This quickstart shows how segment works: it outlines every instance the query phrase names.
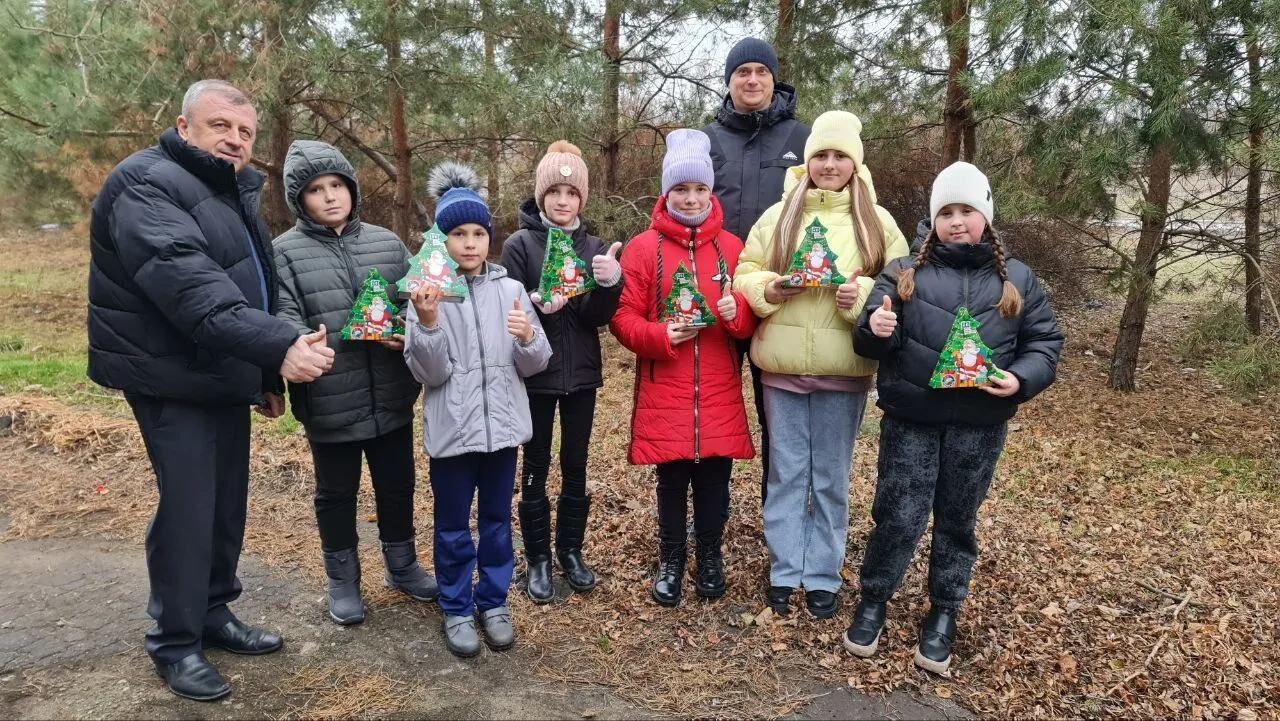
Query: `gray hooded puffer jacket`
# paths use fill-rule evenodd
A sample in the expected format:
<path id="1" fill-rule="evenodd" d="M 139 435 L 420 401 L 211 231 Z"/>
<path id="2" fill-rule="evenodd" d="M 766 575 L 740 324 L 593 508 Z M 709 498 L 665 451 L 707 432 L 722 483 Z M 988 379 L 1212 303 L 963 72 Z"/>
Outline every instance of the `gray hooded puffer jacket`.
<path id="1" fill-rule="evenodd" d="M 298 218 L 297 225 L 274 240 L 273 246 L 280 283 L 278 315 L 304 334 L 325 324 L 328 345 L 337 351 L 331 371 L 310 384 L 289 384 L 292 412 L 304 426 L 310 441 L 325 443 L 361 441 L 377 437 L 412 423 L 413 408 L 420 389 L 399 353 L 372 341 L 343 341 L 339 336 L 368 270 L 375 267 L 388 282 L 395 282 L 407 272 L 410 255 L 401 240 L 390 230 L 359 221 L 359 191 L 353 168 L 337 149 L 325 143 L 301 140 L 292 143 L 284 165 L 284 182 L 288 205 Z M 345 180 L 352 193 L 353 211 L 341 235 L 307 217 L 299 195 L 311 180 L 323 174 L 336 174 Z"/>
<path id="2" fill-rule="evenodd" d="M 524 444 L 532 438 L 532 424 L 524 380 L 545 370 L 552 351 L 527 292 L 502 266 L 488 263 L 479 275 L 468 278 L 468 296 L 462 303 L 440 303 L 436 327 L 430 330 L 418 323 L 416 309 L 409 304 L 404 355 L 415 377 L 425 384 L 423 437 L 427 455 L 434 459 L 474 452 L 487 453 Z M 507 332 L 507 316 L 517 298 L 534 328 L 534 338 L 526 345 Z"/>

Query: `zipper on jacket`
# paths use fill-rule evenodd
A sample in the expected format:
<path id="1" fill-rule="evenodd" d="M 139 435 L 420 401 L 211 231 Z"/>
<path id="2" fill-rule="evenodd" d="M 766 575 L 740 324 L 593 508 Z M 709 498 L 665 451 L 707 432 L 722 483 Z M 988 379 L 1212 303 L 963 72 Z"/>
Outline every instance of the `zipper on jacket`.
<path id="1" fill-rule="evenodd" d="M 964 269 L 962 288 L 962 302 L 965 307 L 969 307 L 969 290 L 970 272 L 968 268 Z"/>
<path id="2" fill-rule="evenodd" d="M 693 408 L 694 426 L 693 433 L 694 461 L 698 462 L 700 458 L 699 400 L 699 336 L 695 335 L 693 341 L 694 358 L 693 377 Z M 695 244 L 697 229 L 691 228 L 689 243 L 689 256 L 695 287 L 698 281 L 697 270 L 695 256 Z"/>
<path id="3" fill-rule="evenodd" d="M 486 434 L 486 451 L 491 452 L 493 447 L 488 399 L 487 372 L 485 354 L 483 344 L 483 338 L 480 326 L 480 318 L 473 286 L 474 276 L 468 276 L 468 299 L 472 305 L 476 331 L 476 336 L 479 349 L 482 381 L 482 395 Z"/>
<path id="4" fill-rule="evenodd" d="M 371 416 L 374 426 L 375 436 L 381 436 L 377 415 L 376 386 L 376 380 L 373 368 L 372 348 L 365 342 L 364 352 L 369 385 L 371 409 Z M 337 240 L 343 262 L 347 270 L 356 298 L 358 299 L 361 285 L 343 238 L 339 236 Z"/>

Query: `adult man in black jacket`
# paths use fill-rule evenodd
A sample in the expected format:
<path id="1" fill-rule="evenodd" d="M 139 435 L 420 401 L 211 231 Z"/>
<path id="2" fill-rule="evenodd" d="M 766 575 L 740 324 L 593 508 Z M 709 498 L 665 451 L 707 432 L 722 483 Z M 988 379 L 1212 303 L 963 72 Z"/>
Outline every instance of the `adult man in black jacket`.
<path id="1" fill-rule="evenodd" d="M 112 170 L 92 209 L 88 325 L 90 378 L 103 386 L 121 389 L 132 408 L 157 477 L 160 499 L 145 540 L 151 593 L 147 610 L 157 623 L 146 635 L 145 648 L 173 693 L 200 701 L 224 697 L 231 689 L 201 652 L 206 645 L 246 654 L 270 653 L 281 647 L 281 637 L 240 623 L 226 606 L 241 594 L 236 571 L 244 533 L 248 480 L 250 403 L 271 418 L 283 413 L 281 374 L 293 382 L 313 381 L 331 367 L 333 351 L 324 345 L 324 329 L 304 336 L 273 315 L 276 282 L 270 244 L 257 210 L 264 177 L 248 167 L 256 131 L 256 113 L 247 96 L 222 81 L 199 81 L 188 90 L 176 126 L 163 134 L 158 145 L 135 153 Z"/>
<path id="2" fill-rule="evenodd" d="M 728 92 L 714 122 L 703 130 L 711 139 L 711 152 L 715 175 L 714 193 L 720 201 L 724 214 L 724 228 L 746 242 L 751 229 L 766 209 L 781 200 L 786 168 L 802 164 L 803 150 L 811 129 L 795 119 L 796 97 L 794 88 L 776 80 L 777 58 L 774 49 L 765 40 L 749 37 L 737 42 L 726 58 L 725 77 Z M 761 498 L 765 496 L 770 455 L 760 371 L 752 362 L 751 368 L 756 409 L 761 429 Z M 750 348 L 748 342 L 741 345 L 744 353 Z"/>

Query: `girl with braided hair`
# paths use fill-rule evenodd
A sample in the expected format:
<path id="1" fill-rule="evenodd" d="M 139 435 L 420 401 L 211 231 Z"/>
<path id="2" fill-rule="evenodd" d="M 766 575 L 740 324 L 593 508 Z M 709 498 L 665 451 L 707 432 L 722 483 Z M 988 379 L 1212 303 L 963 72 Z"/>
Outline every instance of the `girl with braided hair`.
<path id="1" fill-rule="evenodd" d="M 692 489 L 697 564 L 695 589 L 700 598 L 721 598 L 726 591 L 721 548 L 726 504 L 733 459 L 751 459 L 754 455 L 746 418 L 736 340 L 749 339 L 756 324 L 742 296 L 729 288 L 743 243 L 722 227 L 723 215 L 719 201 L 710 193 L 714 180 L 709 137 L 700 131 L 679 129 L 667 135 L 660 197 L 654 207 L 650 228 L 627 243 L 621 258 L 624 279 L 621 299 L 609 327 L 622 344 L 636 354 L 635 395 L 628 460 L 633 464 L 655 464 L 657 473 L 659 564 L 650 593 L 656 602 L 667 607 L 680 602 L 685 572 L 688 498 Z M 679 299 L 685 289 L 690 299 L 703 298 L 696 316 L 710 325 L 682 322 Z"/>
<path id="2" fill-rule="evenodd" d="M 869 171 L 864 163 L 859 119 L 849 112 L 831 111 L 817 117 L 805 147 L 805 164 L 787 170 L 784 199 L 767 210 L 751 231 L 734 282 L 761 321 L 751 345 L 752 361 L 760 367 L 770 449 L 764 512 L 764 531 L 770 555 L 769 604 L 778 615 L 789 614 L 792 594 L 802 586 L 808 612 L 821 619 L 836 615 L 849 521 L 848 497 L 854 446 L 877 364 L 855 353 L 849 338 L 875 277 L 888 260 L 907 255 L 908 245 L 889 213 L 877 205 Z M 809 277 L 817 254 L 832 271 L 829 285 L 802 288 L 788 287 Z"/>
<path id="3" fill-rule="evenodd" d="M 1052 384 L 1063 340 L 1048 300 L 1029 267 L 1009 257 L 998 233 L 990 226 L 994 207 L 988 179 L 975 166 L 961 161 L 946 168 L 933 183 L 930 207 L 933 226 L 917 255 L 891 262 L 876 280 L 853 337 L 857 353 L 880 361 L 877 381 L 882 418 L 876 494 L 872 513 L 875 525 L 866 545 L 861 572 L 861 598 L 842 644 L 855 655 L 869 658 L 877 649 L 885 619 L 887 603 L 899 587 L 932 511 L 933 527 L 928 583 L 931 606 L 921 630 L 914 663 L 932 673 L 945 673 L 950 665 L 958 611 L 967 594 L 978 549 L 975 533 L 977 512 L 985 497 L 1005 441 L 1007 423 L 1019 406 Z M 966 308 L 996 367 L 986 385 L 967 388 L 933 388 L 930 383 L 960 311 Z"/>

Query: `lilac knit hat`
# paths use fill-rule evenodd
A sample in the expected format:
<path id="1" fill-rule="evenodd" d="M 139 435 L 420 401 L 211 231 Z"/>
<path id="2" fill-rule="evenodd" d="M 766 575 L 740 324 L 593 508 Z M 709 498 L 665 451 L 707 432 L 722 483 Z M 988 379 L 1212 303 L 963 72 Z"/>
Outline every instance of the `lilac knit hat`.
<path id="1" fill-rule="evenodd" d="M 675 129 L 666 136 L 666 153 L 663 160 L 662 187 L 662 194 L 666 195 L 673 186 L 688 182 L 699 182 L 710 188 L 714 188 L 714 171 L 710 154 L 710 139 L 703 131 L 689 129 Z"/>

